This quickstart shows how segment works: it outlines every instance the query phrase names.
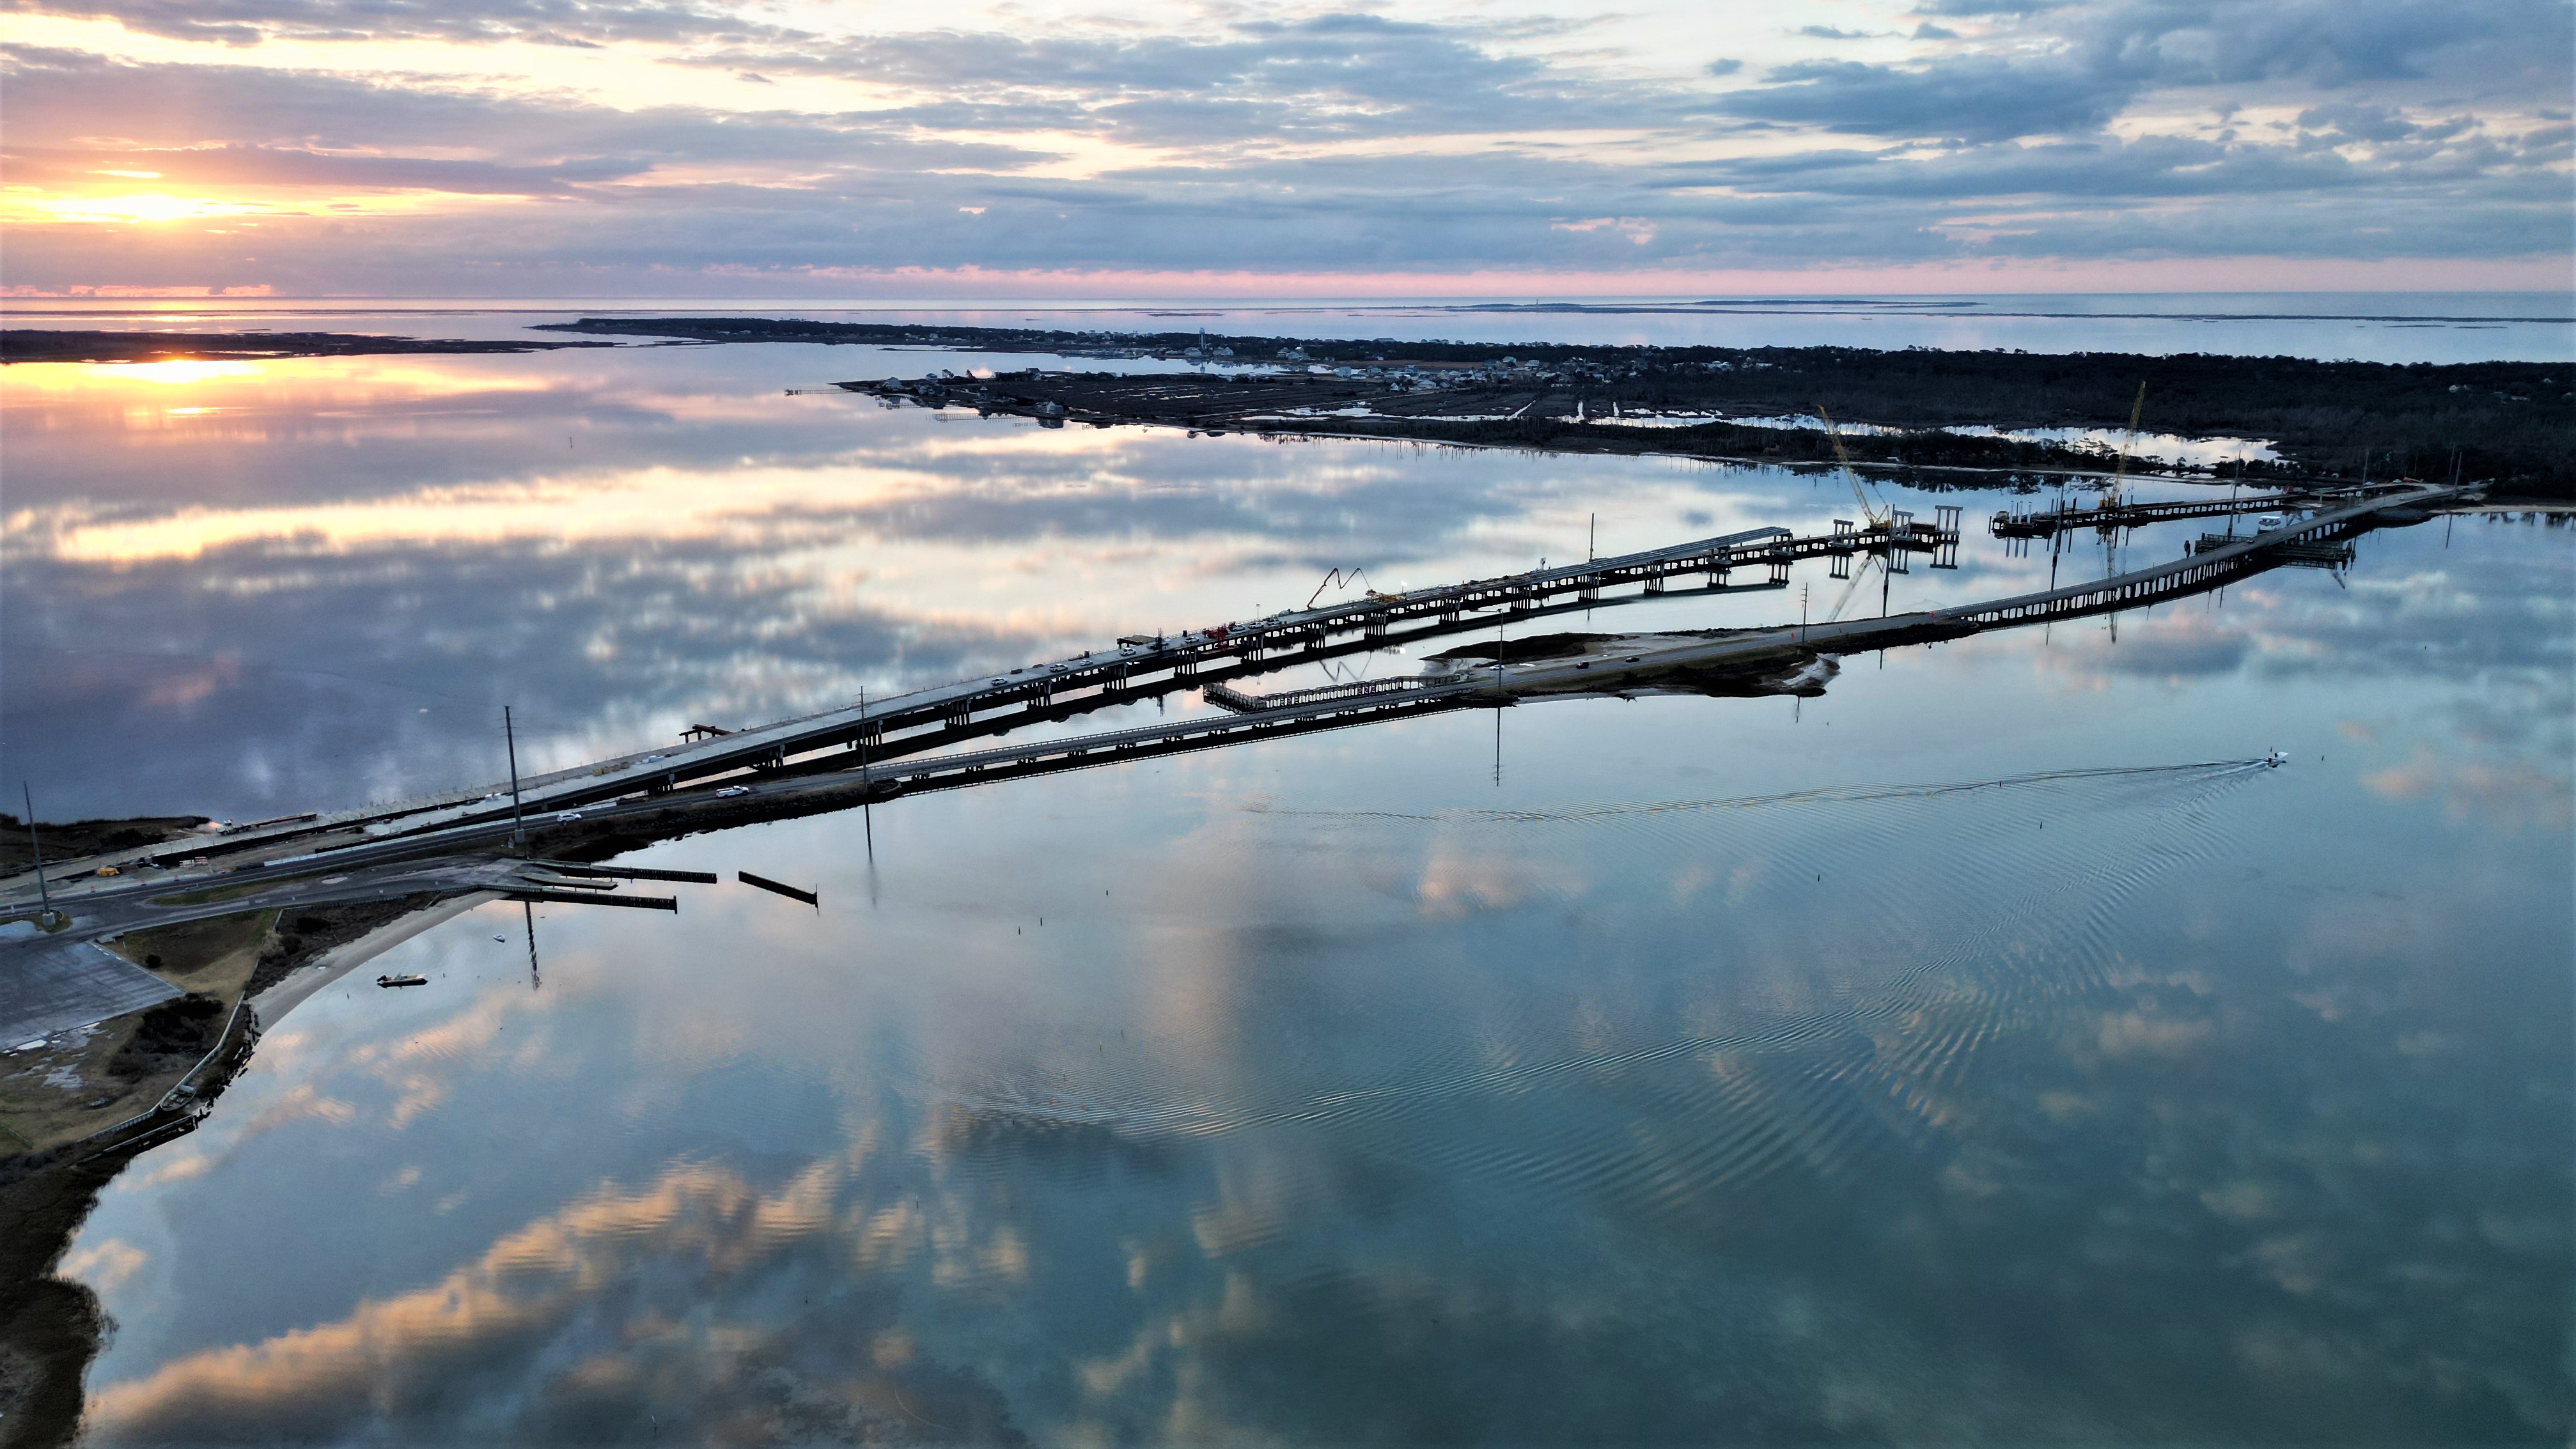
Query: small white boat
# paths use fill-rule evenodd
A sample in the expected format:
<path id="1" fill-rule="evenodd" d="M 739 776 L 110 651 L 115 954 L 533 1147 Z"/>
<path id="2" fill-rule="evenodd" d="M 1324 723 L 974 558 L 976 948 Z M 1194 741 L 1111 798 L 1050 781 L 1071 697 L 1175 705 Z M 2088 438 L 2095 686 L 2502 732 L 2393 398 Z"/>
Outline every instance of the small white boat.
<path id="1" fill-rule="evenodd" d="M 417 974 L 382 974 L 377 979 L 377 983 L 380 988 L 390 988 L 428 985 L 427 977 Z"/>

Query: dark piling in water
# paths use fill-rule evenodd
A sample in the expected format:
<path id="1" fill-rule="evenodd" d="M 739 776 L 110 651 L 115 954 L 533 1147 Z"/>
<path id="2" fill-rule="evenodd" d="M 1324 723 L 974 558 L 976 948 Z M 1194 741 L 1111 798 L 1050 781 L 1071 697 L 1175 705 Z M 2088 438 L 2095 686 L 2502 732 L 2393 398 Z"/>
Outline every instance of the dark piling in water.
<path id="1" fill-rule="evenodd" d="M 819 908 L 819 893 L 802 890 L 746 871 L 737 871 L 740 882 Z"/>

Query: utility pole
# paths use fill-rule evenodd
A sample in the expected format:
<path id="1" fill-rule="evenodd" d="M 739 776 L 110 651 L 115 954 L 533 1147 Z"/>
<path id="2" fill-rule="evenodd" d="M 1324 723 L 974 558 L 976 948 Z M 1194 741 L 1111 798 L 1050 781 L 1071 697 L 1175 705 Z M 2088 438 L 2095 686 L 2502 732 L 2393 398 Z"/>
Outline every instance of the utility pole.
<path id="1" fill-rule="evenodd" d="M 22 796 L 25 800 L 27 812 L 26 819 L 29 831 L 35 871 L 40 893 L 41 914 L 49 921 L 53 916 L 48 887 L 44 873 L 32 802 L 31 787 L 22 779 Z"/>
<path id="2" fill-rule="evenodd" d="M 505 704 L 505 743 L 508 751 L 513 809 L 513 847 L 524 851 L 524 829 L 519 778 L 515 760 L 515 738 L 511 707 Z"/>
<path id="3" fill-rule="evenodd" d="M 858 743 L 861 756 L 863 816 L 869 862 L 873 865 L 872 785 L 867 749 L 868 723 L 866 717 L 866 695 L 863 687 L 859 693 L 860 721 Z"/>

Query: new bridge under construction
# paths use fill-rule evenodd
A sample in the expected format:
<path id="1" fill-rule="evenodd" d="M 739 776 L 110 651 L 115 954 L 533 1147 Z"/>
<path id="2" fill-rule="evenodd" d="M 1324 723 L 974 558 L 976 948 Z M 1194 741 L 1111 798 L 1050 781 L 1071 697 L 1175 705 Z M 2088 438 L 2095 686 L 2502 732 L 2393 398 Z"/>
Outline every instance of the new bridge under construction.
<path id="1" fill-rule="evenodd" d="M 1539 699 L 1674 693 L 1741 695 L 1819 692 L 1818 660 L 2151 606 L 2289 564 L 2349 558 L 2342 540 L 2479 491 L 2472 485 L 2394 485 L 2246 537 L 2207 536 L 2176 561 L 2029 594 L 1881 617 L 1646 635 L 1566 636 L 1581 643 L 1536 657 L 1436 660 L 1422 675 L 1257 695 L 1228 683 L 1296 665 L 1553 615 L 1657 598 L 1785 589 L 1795 562 L 1876 559 L 1890 572 L 1956 566 L 1959 509 L 1943 506 L 1928 525 L 1902 512 L 1808 536 L 1773 527 L 1440 587 L 1364 596 L 1176 634 L 1125 637 L 1113 648 L 751 728 L 694 730 L 695 740 L 474 790 L 357 810 L 290 817 L 177 847 L 147 848 L 87 861 L 53 893 L 73 901 L 168 893 L 211 878 L 231 887 L 465 853 L 522 850 L 534 839 L 556 856 L 618 850 L 676 833 L 892 799 L 897 796 L 1464 708 L 1499 708 Z M 959 751 L 951 746 L 1189 690 L 1199 691 L 1218 711 L 1110 731 Z M 34 900 L 34 879 L 21 876 L 0 889 Z"/>
<path id="2" fill-rule="evenodd" d="M 672 746 L 476 789 L 348 811 L 303 813 L 166 845 L 63 861 L 0 881 L 0 910 L 46 910 L 37 935 L 0 944 L 0 1037 L 37 1038 L 151 1005 L 175 989 L 98 944 L 135 931 L 262 910 L 402 907 L 425 923 L 482 900 L 678 911 L 679 896 L 620 892 L 626 881 L 711 882 L 710 874 L 607 867 L 598 862 L 681 835 L 876 805 L 920 794 L 1466 709 L 1500 709 L 1548 699 L 1822 694 L 1841 657 L 2154 606 L 2286 566 L 2343 567 L 2360 533 L 2422 520 L 2481 488 L 2393 485 L 2241 536 L 2206 534 L 2171 562 L 2017 596 L 1862 618 L 1644 633 L 1505 634 L 1510 624 L 1656 599 L 1784 591 L 1797 561 L 1822 559 L 1856 588 L 1855 564 L 1873 563 L 1889 574 L 1957 566 L 1959 509 L 1941 506 L 1929 525 L 1895 510 L 1808 535 L 1766 526 L 1635 553 L 1401 593 L 1378 593 L 1175 634 L 1129 635 L 1110 648 L 743 730 L 701 726 Z M 1257 693 L 1237 683 L 1316 661 L 1490 631 L 1493 643 L 1465 642 L 1426 656 L 1418 674 Z M 1194 691 L 1212 708 L 1124 728 L 1068 736 L 1047 727 L 1091 711 L 1163 698 Z M 131 1131 L 183 1131 L 203 1103 L 176 1090 Z M 237 1008 L 217 1052 L 246 1050 L 258 1024 Z M 741 881 L 809 906 L 821 898 L 803 887 L 738 872 Z M 318 964 L 280 992 L 296 999 L 345 966 Z M 1022 739 L 970 749 L 956 746 L 1026 731 Z"/>

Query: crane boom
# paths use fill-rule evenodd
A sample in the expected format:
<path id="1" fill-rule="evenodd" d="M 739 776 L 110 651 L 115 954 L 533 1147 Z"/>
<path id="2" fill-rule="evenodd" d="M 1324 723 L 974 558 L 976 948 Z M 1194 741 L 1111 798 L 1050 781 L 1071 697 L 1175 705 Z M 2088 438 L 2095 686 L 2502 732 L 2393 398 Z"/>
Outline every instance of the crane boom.
<path id="1" fill-rule="evenodd" d="M 2115 468 L 2114 486 L 2109 501 L 2114 506 L 2118 505 L 2125 478 L 2125 472 L 2139 427 L 2147 384 L 2142 378 L 2133 406 L 2132 413 Z"/>
<path id="2" fill-rule="evenodd" d="M 1852 489 L 1858 506 L 1868 524 L 1874 527 L 1884 527 L 1888 521 L 1885 506 L 1873 507 L 1870 500 L 1864 493 L 1859 479 L 1850 464 L 1847 452 L 1840 438 L 1838 426 L 1820 402 L 1816 406 L 1817 414 L 1825 423 L 1832 446 L 1845 477 Z"/>

